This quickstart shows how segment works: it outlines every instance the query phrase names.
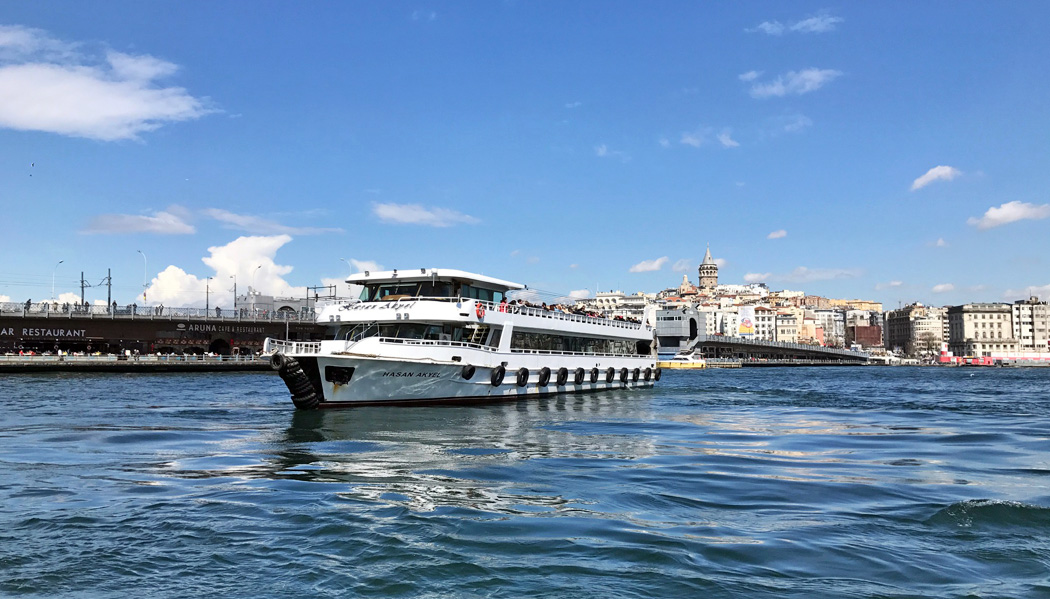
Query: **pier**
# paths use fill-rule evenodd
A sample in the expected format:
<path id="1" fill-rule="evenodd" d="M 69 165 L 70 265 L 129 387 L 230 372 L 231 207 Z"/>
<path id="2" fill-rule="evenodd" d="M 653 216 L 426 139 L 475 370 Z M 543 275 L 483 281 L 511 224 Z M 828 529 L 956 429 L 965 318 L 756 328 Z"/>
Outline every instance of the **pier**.
<path id="1" fill-rule="evenodd" d="M 690 345 L 712 365 L 719 362 L 738 362 L 743 367 L 792 366 L 841 366 L 866 364 L 869 359 L 868 353 L 812 345 L 744 339 L 736 337 L 699 335 Z"/>

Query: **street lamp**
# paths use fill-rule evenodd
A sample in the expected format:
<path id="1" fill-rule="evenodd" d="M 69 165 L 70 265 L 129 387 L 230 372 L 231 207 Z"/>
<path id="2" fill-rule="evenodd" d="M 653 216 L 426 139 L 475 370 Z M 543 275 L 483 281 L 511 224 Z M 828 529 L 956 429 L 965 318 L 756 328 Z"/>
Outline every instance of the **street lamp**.
<path id="1" fill-rule="evenodd" d="M 64 262 L 64 260 L 59 260 L 56 264 L 53 270 L 52 290 L 51 299 L 53 303 L 55 299 L 55 274 L 56 276 L 58 266 Z"/>
<path id="2" fill-rule="evenodd" d="M 352 266 L 349 263 L 346 258 L 340 258 L 340 260 L 347 264 L 348 269 L 350 269 L 350 273 L 353 274 Z"/>
<path id="3" fill-rule="evenodd" d="M 236 274 L 229 276 L 234 280 L 233 291 L 233 305 L 235 311 L 237 308 L 237 279 Z"/>
<path id="4" fill-rule="evenodd" d="M 208 277 L 206 280 L 206 313 L 205 315 L 206 317 L 210 308 L 210 301 L 209 303 L 210 295 L 210 282 L 212 279 L 212 277 Z"/>
<path id="5" fill-rule="evenodd" d="M 143 258 L 144 262 L 143 292 L 143 297 L 144 305 L 147 301 L 146 295 L 148 286 L 147 283 L 147 262 L 146 255 L 140 250 L 136 251 L 141 254 Z"/>

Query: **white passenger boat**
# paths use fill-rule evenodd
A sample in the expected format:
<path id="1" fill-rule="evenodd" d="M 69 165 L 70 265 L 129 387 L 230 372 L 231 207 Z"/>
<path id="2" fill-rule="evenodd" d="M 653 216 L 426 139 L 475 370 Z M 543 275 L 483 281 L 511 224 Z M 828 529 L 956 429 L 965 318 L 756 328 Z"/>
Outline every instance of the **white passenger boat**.
<path id="1" fill-rule="evenodd" d="M 346 282 L 364 287 L 360 301 L 328 305 L 317 316 L 330 329 L 324 341 L 302 342 L 267 339 L 264 351 L 271 353 L 271 364 L 288 386 L 295 407 L 305 409 L 374 405 L 491 401 L 626 388 L 650 388 L 659 379 L 653 329 L 647 324 L 567 313 L 508 301 L 507 293 L 523 289 L 523 285 L 457 270 L 441 269 L 417 269 L 359 273 L 349 277 Z"/>

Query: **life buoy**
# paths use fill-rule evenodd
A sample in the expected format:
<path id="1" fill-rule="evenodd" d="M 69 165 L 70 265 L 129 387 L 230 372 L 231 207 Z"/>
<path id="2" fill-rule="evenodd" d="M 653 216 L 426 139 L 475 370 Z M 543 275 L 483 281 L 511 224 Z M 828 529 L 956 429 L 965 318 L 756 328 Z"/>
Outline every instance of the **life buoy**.
<path id="1" fill-rule="evenodd" d="M 506 372 L 505 367 L 501 364 L 492 370 L 490 377 L 490 381 L 492 386 L 496 387 L 500 386 L 504 379 Z"/>
<path id="2" fill-rule="evenodd" d="M 635 368 L 632 373 L 632 382 L 636 382 L 639 380 L 640 376 L 640 370 L 639 368 Z"/>
<path id="3" fill-rule="evenodd" d="M 590 383 L 594 384 L 598 382 L 599 376 L 599 368 L 592 368 L 589 377 Z"/>
<path id="4" fill-rule="evenodd" d="M 485 305 L 480 302 L 476 302 L 476 315 L 479 320 L 483 319 L 485 315 Z"/>
<path id="5" fill-rule="evenodd" d="M 551 372 L 550 368 L 544 366 L 540 371 L 539 378 L 538 382 L 539 386 L 545 386 L 549 383 Z"/>
<path id="6" fill-rule="evenodd" d="M 516 380 L 517 386 L 522 387 L 526 386 L 529 376 L 529 371 L 526 367 L 522 367 L 517 371 Z"/>
<path id="7" fill-rule="evenodd" d="M 609 367 L 606 372 L 606 382 L 611 384 L 615 377 L 615 370 L 613 367 Z"/>
<path id="8" fill-rule="evenodd" d="M 461 373 L 462 377 L 466 380 L 470 380 L 474 375 L 476 370 L 475 366 L 471 365 L 467 365 L 463 367 Z"/>
<path id="9" fill-rule="evenodd" d="M 584 380 L 585 372 L 582 367 L 578 367 L 574 373 L 574 384 L 578 385 L 582 384 Z"/>
<path id="10" fill-rule="evenodd" d="M 557 378 L 556 380 L 557 386 L 563 386 L 566 384 L 568 377 L 568 371 L 566 367 L 561 367 L 557 372 Z"/>

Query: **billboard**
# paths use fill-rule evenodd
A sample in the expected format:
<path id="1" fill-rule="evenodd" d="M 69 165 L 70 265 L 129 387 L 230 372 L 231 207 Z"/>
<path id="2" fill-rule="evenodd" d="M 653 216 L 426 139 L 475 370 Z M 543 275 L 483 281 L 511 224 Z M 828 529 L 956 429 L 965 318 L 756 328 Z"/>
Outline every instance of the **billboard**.
<path id="1" fill-rule="evenodd" d="M 755 333 L 755 311 L 753 306 L 739 307 L 739 316 L 738 335 L 742 337 L 752 337 Z"/>

